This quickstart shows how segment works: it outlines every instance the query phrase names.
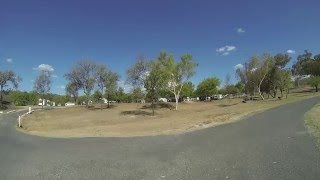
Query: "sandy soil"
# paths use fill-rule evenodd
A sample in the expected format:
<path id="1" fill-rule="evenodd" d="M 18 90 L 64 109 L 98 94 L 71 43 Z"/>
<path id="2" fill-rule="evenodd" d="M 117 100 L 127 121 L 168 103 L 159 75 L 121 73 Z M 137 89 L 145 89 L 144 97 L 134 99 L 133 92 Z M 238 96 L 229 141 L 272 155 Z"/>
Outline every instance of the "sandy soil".
<path id="1" fill-rule="evenodd" d="M 295 93 L 290 95 L 288 99 L 278 100 L 275 99 L 262 101 L 256 101 L 248 103 L 242 103 L 242 99 L 227 99 L 210 102 L 198 102 L 180 103 L 178 111 L 172 110 L 168 108 L 156 108 L 156 116 L 151 116 L 151 108 L 144 108 L 142 104 L 115 104 L 114 108 L 100 110 L 99 106 L 88 109 L 84 107 L 77 107 L 39 111 L 25 117 L 22 123 L 23 127 L 22 131 L 36 135 L 54 137 L 89 137 L 106 136 L 115 137 L 144 136 L 166 134 L 184 133 L 185 132 L 232 122 L 240 119 L 245 116 L 287 103 L 316 96 L 312 93 Z"/>

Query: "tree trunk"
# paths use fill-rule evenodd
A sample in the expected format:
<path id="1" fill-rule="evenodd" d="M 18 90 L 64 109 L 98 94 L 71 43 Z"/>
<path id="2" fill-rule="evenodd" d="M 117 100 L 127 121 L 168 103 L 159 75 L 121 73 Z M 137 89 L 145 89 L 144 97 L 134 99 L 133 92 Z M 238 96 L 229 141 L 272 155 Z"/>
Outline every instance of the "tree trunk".
<path id="1" fill-rule="evenodd" d="M 152 97 L 152 105 L 151 103 L 152 108 L 152 112 L 153 116 L 155 115 L 154 106 L 154 99 Z"/>
<path id="2" fill-rule="evenodd" d="M 107 107 L 110 108 L 110 94 L 108 92 L 107 97 Z"/>
<path id="3" fill-rule="evenodd" d="M 74 96 L 75 105 L 77 105 L 77 98 Z"/>
<path id="4" fill-rule="evenodd" d="M 318 91 L 318 86 L 315 86 L 316 90 L 317 93 Z"/>
<path id="5" fill-rule="evenodd" d="M 282 98 L 283 96 L 283 89 L 280 89 L 281 95 Z"/>
<path id="6" fill-rule="evenodd" d="M 259 85 L 258 90 L 259 96 L 260 96 L 263 101 L 264 99 L 264 98 L 261 92 L 260 87 Z"/>
<path id="7" fill-rule="evenodd" d="M 89 98 L 87 94 L 86 96 L 86 108 L 90 107 L 89 106 Z"/>
<path id="8" fill-rule="evenodd" d="M 179 96 L 180 95 L 175 95 L 176 105 L 175 109 L 177 112 L 178 108 Z"/>

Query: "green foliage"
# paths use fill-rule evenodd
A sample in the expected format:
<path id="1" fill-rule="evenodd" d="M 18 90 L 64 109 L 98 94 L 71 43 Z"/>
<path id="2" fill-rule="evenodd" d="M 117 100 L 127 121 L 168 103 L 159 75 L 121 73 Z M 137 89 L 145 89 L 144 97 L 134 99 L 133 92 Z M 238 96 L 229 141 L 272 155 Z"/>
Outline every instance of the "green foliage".
<path id="1" fill-rule="evenodd" d="M 298 56 L 296 63 L 292 66 L 292 70 L 295 76 L 296 75 L 305 75 L 320 76 L 320 55 L 315 55 L 317 56 L 312 57 L 312 53 L 311 53 L 306 50 L 304 54 Z"/>
<path id="2" fill-rule="evenodd" d="M 66 89 L 66 95 L 73 98 L 75 103 L 76 103 L 78 96 L 79 87 L 76 83 L 72 82 L 69 82 L 66 86 L 65 91 Z"/>
<path id="3" fill-rule="evenodd" d="M 181 91 L 181 95 L 185 97 L 192 97 L 194 94 L 195 89 L 194 91 L 194 89 L 195 87 L 193 83 L 191 82 L 188 82 L 184 83 L 184 84 Z"/>
<path id="4" fill-rule="evenodd" d="M 53 103 L 54 101 L 56 106 L 59 104 L 61 104 L 63 107 L 65 103 L 70 102 L 72 98 L 70 96 L 66 96 L 54 94 L 51 94 L 52 98 L 50 98 Z"/>
<path id="5" fill-rule="evenodd" d="M 17 89 L 19 84 L 22 80 L 20 77 L 15 74 L 16 73 L 10 70 L 6 70 L 8 71 L 0 71 L 0 105 L 2 108 L 3 102 L 3 94 L 5 90 L 6 86 L 7 88 L 10 82 L 11 83 L 13 87 L 13 88 Z"/>
<path id="6" fill-rule="evenodd" d="M 100 91 L 98 91 L 98 90 L 94 92 L 92 96 L 92 98 L 93 102 L 97 103 L 101 103 L 102 101 L 103 96 Z"/>
<path id="7" fill-rule="evenodd" d="M 145 94 L 140 87 L 134 87 L 132 90 L 131 95 L 131 99 L 136 102 L 140 101 L 144 99 L 145 99 Z"/>
<path id="8" fill-rule="evenodd" d="M 282 77 L 285 73 L 282 73 L 283 69 L 291 59 L 287 54 L 278 54 L 273 57 L 269 54 L 265 54 L 261 56 L 255 56 L 251 58 L 248 62 L 244 64 L 244 68 L 235 70 L 239 78 L 241 83 L 245 84 L 245 93 L 253 95 L 257 91 L 262 99 L 264 99 L 263 94 L 264 92 L 269 94 L 272 92 L 276 92 L 279 87 L 279 81 L 283 82 L 280 84 L 286 84 L 284 79 L 289 76 Z M 286 87 L 281 88 L 287 88 Z"/>
<path id="9" fill-rule="evenodd" d="M 213 94 L 217 94 L 218 90 L 218 88 L 217 88 L 220 84 L 220 80 L 218 78 L 214 77 L 212 78 L 208 78 L 202 81 L 197 87 L 196 94 L 200 96 L 212 96 Z"/>
<path id="10" fill-rule="evenodd" d="M 234 86 L 238 89 L 239 94 L 240 93 L 244 93 L 244 91 L 245 85 L 243 83 L 239 82 Z"/>
<path id="11" fill-rule="evenodd" d="M 65 74 L 65 78 L 71 83 L 75 84 L 79 89 L 82 89 L 84 94 L 85 94 L 86 100 L 85 100 L 87 107 L 90 100 L 92 90 L 93 90 L 96 78 L 96 68 L 97 66 L 95 62 L 88 60 L 83 60 L 85 61 L 80 61 L 76 63 L 69 73 Z"/>
<path id="12" fill-rule="evenodd" d="M 9 94 L 9 99 L 14 105 L 19 106 L 36 105 L 38 100 L 36 93 L 32 92 L 27 92 L 15 91 L 11 91 Z"/>
<path id="13" fill-rule="evenodd" d="M 225 94 L 235 94 L 239 93 L 239 89 L 234 85 L 227 85 L 225 88 Z"/>
<path id="14" fill-rule="evenodd" d="M 158 59 L 159 63 L 162 65 L 165 70 L 162 74 L 161 76 L 168 81 L 164 84 L 168 84 L 164 87 L 168 90 L 173 94 L 176 100 L 176 111 L 178 108 L 178 100 L 180 97 L 181 92 L 184 85 L 189 79 L 191 77 L 195 74 L 195 68 L 199 65 L 193 59 L 193 57 L 189 54 L 182 55 L 179 62 L 175 63 L 174 58 L 172 55 L 168 55 L 165 51 L 161 51 L 159 56 Z"/>
<path id="15" fill-rule="evenodd" d="M 41 71 L 39 75 L 34 82 L 34 90 L 43 98 L 45 94 L 49 93 L 51 84 L 51 76 L 50 72 L 45 71 Z"/>
<path id="16" fill-rule="evenodd" d="M 309 80 L 309 84 L 316 89 L 316 92 L 318 92 L 318 89 L 320 85 L 320 76 L 312 76 Z"/>

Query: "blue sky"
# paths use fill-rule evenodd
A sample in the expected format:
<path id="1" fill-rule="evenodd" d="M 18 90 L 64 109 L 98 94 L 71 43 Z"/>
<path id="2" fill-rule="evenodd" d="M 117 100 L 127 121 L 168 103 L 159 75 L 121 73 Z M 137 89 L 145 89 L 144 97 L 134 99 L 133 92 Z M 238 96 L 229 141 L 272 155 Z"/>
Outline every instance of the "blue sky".
<path id="1" fill-rule="evenodd" d="M 36 68 L 43 64 L 48 64 L 54 69 L 53 74 L 57 77 L 53 78 L 52 92 L 61 94 L 65 93 L 63 87 L 66 83 L 63 76 L 72 66 L 77 61 L 84 59 L 93 59 L 100 63 L 106 64 L 108 68 L 120 74 L 123 82 L 126 78 L 126 69 L 135 62 L 135 58 L 141 53 L 150 58 L 155 58 L 162 49 L 174 54 L 177 60 L 182 54 L 189 53 L 199 62 L 196 75 L 191 79 L 195 84 L 207 77 L 217 76 L 223 80 L 228 72 L 234 79 L 234 66 L 245 61 L 251 56 L 268 52 L 273 54 L 290 50 L 296 51 L 292 54 L 293 60 L 306 49 L 314 53 L 320 53 L 320 26 L 319 22 L 320 14 L 320 1 L 316 0 L 270 0 L 266 1 L 250 0 L 245 1 L 231 0 L 226 1 L 206 0 L 134 0 L 86 0 L 57 0 L 53 1 L 45 0 L 30 0 L 26 1 L 6 0 L 0 0 L 0 70 L 13 69 L 24 79 L 19 89 L 24 90 L 32 90 L 34 80 L 38 73 Z"/>

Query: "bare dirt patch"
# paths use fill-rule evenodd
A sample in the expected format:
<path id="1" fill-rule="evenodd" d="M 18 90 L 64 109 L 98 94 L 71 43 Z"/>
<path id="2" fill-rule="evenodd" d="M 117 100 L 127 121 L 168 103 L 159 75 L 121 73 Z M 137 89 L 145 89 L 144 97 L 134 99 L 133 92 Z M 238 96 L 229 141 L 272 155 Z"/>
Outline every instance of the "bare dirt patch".
<path id="1" fill-rule="evenodd" d="M 218 101 L 206 102 L 181 103 L 178 111 L 172 110 L 171 104 L 161 104 L 156 107 L 156 115 L 152 117 L 152 112 L 150 105 L 132 104 L 115 104 L 114 108 L 100 110 L 99 106 L 88 109 L 84 107 L 76 107 L 41 111 L 37 111 L 23 119 L 23 127 L 22 131 L 36 135 L 54 137 L 90 137 L 105 136 L 116 137 L 143 136 L 181 133 L 194 130 L 218 125 L 233 122 L 245 116 L 274 107 L 291 102 L 317 96 L 312 93 L 295 93 L 290 95 L 288 99 L 279 100 L 273 99 L 262 101 L 255 101 L 248 103 L 242 103 L 242 99 L 226 99 Z"/>

